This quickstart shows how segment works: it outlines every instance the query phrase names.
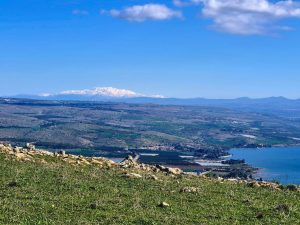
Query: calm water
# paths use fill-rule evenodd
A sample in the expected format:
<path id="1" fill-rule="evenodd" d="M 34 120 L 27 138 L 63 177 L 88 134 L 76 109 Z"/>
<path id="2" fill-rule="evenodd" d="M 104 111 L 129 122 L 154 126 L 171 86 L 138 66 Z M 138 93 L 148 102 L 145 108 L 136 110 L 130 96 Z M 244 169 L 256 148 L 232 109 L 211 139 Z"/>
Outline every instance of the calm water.
<path id="1" fill-rule="evenodd" d="M 300 184 L 300 147 L 284 147 L 280 148 L 276 148 L 254 149 L 234 149 L 230 151 L 233 159 L 245 159 L 247 163 L 255 167 L 260 168 L 259 172 L 255 175 L 257 179 L 258 178 L 262 178 L 265 180 L 275 180 L 279 181 L 284 184 Z"/>

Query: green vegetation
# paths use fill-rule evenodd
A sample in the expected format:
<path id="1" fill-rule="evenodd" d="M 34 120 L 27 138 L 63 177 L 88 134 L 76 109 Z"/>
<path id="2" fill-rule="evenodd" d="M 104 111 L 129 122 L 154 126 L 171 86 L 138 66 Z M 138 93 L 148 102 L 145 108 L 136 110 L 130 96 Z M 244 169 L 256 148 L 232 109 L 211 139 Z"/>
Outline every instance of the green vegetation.
<path id="1" fill-rule="evenodd" d="M 124 177 L 124 172 L 130 172 L 130 169 L 110 168 L 102 168 L 90 165 L 82 166 L 69 164 L 55 157 L 35 156 L 42 158 L 37 162 L 22 162 L 10 160 L 5 160 L 5 155 L 0 153 L 0 224 L 89 224 L 190 224 L 222 225 L 231 224 L 280 224 L 284 225 L 299 224 L 300 218 L 300 193 L 294 188 L 289 187 L 285 190 L 279 190 L 270 188 L 254 187 L 244 184 L 238 184 L 227 181 L 222 182 L 208 178 L 183 175 L 171 176 L 161 173 L 155 173 L 158 179 L 152 179 L 153 172 L 132 171 L 142 175 L 142 178 L 132 178 Z M 196 191 L 192 193 L 181 192 L 185 187 L 194 187 Z M 170 206 L 160 207 L 161 202 L 166 202 Z"/>

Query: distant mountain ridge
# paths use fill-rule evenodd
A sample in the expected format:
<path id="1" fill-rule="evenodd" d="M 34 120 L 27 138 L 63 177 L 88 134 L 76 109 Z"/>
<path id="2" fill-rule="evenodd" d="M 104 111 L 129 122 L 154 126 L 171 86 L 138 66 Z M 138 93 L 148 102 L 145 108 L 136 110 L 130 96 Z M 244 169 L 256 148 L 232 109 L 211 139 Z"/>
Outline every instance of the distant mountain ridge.
<path id="1" fill-rule="evenodd" d="M 217 99 L 195 98 L 189 98 L 185 99 L 181 98 L 169 98 L 159 95 L 147 95 L 124 89 L 119 89 L 111 87 L 98 87 L 93 89 L 73 90 L 64 91 L 57 94 L 50 94 L 46 93 L 38 95 L 19 95 L 13 97 L 19 98 L 43 100 L 77 101 L 86 101 L 115 102 L 141 104 L 177 105 L 188 106 L 207 106 L 220 107 L 238 110 L 272 114 L 275 114 L 281 116 L 300 119 L 300 99 L 289 99 L 282 97 L 278 97 L 260 98 L 256 99 L 245 97 L 233 99 Z"/>

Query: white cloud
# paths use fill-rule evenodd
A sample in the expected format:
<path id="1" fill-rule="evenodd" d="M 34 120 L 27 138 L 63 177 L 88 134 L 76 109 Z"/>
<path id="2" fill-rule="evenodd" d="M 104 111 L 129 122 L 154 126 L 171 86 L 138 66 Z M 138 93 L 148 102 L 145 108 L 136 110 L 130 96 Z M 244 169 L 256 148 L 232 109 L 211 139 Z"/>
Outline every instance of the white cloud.
<path id="1" fill-rule="evenodd" d="M 73 15 L 82 15 L 82 16 L 90 14 L 89 13 L 89 12 L 85 10 L 74 9 L 72 12 Z"/>
<path id="2" fill-rule="evenodd" d="M 280 20 L 292 18 L 296 18 L 300 19 L 300 3 L 292 0 L 286 0 L 274 2 L 267 0 L 192 0 L 188 1 L 174 0 L 174 5 L 181 6 L 200 4 L 203 6 L 202 10 L 202 14 L 204 17 L 212 19 L 214 23 L 213 26 L 217 30 L 230 33 L 247 35 L 260 34 L 264 34 L 276 29 L 287 30 L 288 26 L 277 26 L 276 23 Z"/>
<path id="3" fill-rule="evenodd" d="M 173 0 L 173 4 L 178 7 L 183 7 L 188 6 L 197 5 L 203 2 L 201 1 L 203 0 Z"/>
<path id="4" fill-rule="evenodd" d="M 176 11 L 169 8 L 165 5 L 159 4 L 147 4 L 143 5 L 137 5 L 130 7 L 125 8 L 121 10 L 117 10 L 115 9 L 107 11 L 103 10 L 102 9 L 101 14 L 107 14 L 112 16 L 130 21 L 138 22 L 142 22 L 148 20 L 167 20 L 173 18 L 182 18 L 182 15 L 180 11 Z"/>

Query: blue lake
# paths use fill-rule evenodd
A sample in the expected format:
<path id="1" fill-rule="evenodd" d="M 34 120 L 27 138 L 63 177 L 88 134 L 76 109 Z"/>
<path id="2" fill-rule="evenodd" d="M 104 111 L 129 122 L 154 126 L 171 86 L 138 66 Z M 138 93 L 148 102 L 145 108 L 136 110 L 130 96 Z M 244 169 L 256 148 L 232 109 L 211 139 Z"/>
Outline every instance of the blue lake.
<path id="1" fill-rule="evenodd" d="M 233 149 L 229 152 L 232 154 L 232 159 L 245 159 L 248 164 L 260 169 L 255 176 L 255 178 L 262 178 L 269 181 L 274 180 L 278 181 L 283 184 L 300 184 L 300 147 L 281 147 L 277 148 L 251 149 Z"/>

